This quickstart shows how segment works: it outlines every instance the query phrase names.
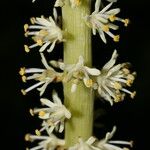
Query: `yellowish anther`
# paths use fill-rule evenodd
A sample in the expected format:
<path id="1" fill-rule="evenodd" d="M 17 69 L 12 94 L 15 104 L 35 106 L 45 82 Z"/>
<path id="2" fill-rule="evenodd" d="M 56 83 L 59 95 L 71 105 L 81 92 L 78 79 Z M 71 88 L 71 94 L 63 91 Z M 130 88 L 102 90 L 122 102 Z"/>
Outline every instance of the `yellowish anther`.
<path id="1" fill-rule="evenodd" d="M 124 26 L 127 27 L 130 22 L 130 20 L 128 19 L 124 19 L 123 22 L 124 22 Z"/>
<path id="2" fill-rule="evenodd" d="M 122 87 L 120 83 L 116 82 L 114 83 L 114 87 L 116 90 L 120 90 Z"/>
<path id="3" fill-rule="evenodd" d="M 30 134 L 26 134 L 24 138 L 26 142 L 27 141 L 30 141 Z"/>
<path id="4" fill-rule="evenodd" d="M 38 137 L 39 136 L 41 135 L 41 132 L 37 129 L 36 128 L 35 133 Z"/>
<path id="5" fill-rule="evenodd" d="M 109 30 L 109 26 L 107 25 L 103 25 L 102 30 L 106 32 L 110 31 Z"/>
<path id="6" fill-rule="evenodd" d="M 46 113 L 44 111 L 40 111 L 39 114 L 40 117 L 44 117 Z"/>
<path id="7" fill-rule="evenodd" d="M 126 68 L 124 68 L 121 70 L 125 73 L 123 74 L 127 74 L 126 75 L 130 73 L 130 70 Z"/>
<path id="8" fill-rule="evenodd" d="M 43 45 L 43 43 L 41 39 L 39 39 L 37 40 L 36 41 L 39 46 L 41 46 Z"/>
<path id="9" fill-rule="evenodd" d="M 33 109 L 29 109 L 29 114 L 30 112 L 31 116 L 34 116 L 34 112 Z"/>
<path id="10" fill-rule="evenodd" d="M 132 85 L 133 81 L 134 80 L 129 79 L 126 81 L 126 85 L 130 87 Z"/>
<path id="11" fill-rule="evenodd" d="M 118 35 L 114 36 L 113 40 L 115 41 L 113 42 L 119 42 L 120 36 L 121 35 Z"/>
<path id="12" fill-rule="evenodd" d="M 25 52 L 28 52 L 26 53 L 30 52 L 30 50 L 28 46 L 26 45 L 24 45 Z"/>
<path id="13" fill-rule="evenodd" d="M 27 78 L 27 77 L 23 75 L 22 77 L 22 81 L 25 82 L 26 82 Z"/>
<path id="14" fill-rule="evenodd" d="M 114 15 L 110 15 L 109 18 L 110 21 L 113 22 L 116 20 L 116 16 Z"/>
<path id="15" fill-rule="evenodd" d="M 87 87 L 92 87 L 93 85 L 93 80 L 92 79 L 88 79 L 85 84 L 86 84 Z"/>
<path id="16" fill-rule="evenodd" d="M 29 150 L 29 148 L 26 148 L 26 150 Z"/>
<path id="17" fill-rule="evenodd" d="M 122 96 L 120 95 L 122 94 L 117 94 L 115 97 L 114 102 L 116 102 L 116 103 L 121 101 Z"/>
<path id="18" fill-rule="evenodd" d="M 21 93 L 24 95 L 26 95 L 26 91 L 23 89 L 22 88 Z"/>
<path id="19" fill-rule="evenodd" d="M 29 27 L 28 23 L 27 25 L 26 23 L 24 26 L 24 30 L 26 33 Z"/>
<path id="20" fill-rule="evenodd" d="M 133 81 L 135 78 L 133 74 L 128 74 L 127 78 Z"/>
<path id="21" fill-rule="evenodd" d="M 132 100 L 135 96 L 136 95 L 136 91 L 132 92 L 130 96 L 131 96 Z"/>
<path id="22" fill-rule="evenodd" d="M 36 19 L 33 17 L 31 17 L 30 20 L 31 24 L 35 24 Z"/>
<path id="23" fill-rule="evenodd" d="M 30 32 L 26 31 L 28 32 L 25 32 L 24 36 L 27 37 L 28 37 L 28 33 Z"/>
<path id="24" fill-rule="evenodd" d="M 25 73 L 25 69 L 26 71 L 25 67 L 23 67 L 21 68 L 20 69 L 19 73 L 22 77 Z"/>

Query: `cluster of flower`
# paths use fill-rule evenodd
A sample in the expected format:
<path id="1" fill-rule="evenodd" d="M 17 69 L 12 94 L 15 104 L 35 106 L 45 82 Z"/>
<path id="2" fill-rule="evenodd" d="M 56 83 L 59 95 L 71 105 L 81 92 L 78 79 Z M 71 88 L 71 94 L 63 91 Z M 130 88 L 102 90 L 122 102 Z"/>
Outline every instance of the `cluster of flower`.
<path id="1" fill-rule="evenodd" d="M 110 60 L 105 64 L 101 70 L 99 70 L 95 68 L 90 68 L 84 65 L 84 60 L 82 56 L 79 56 L 79 61 L 75 64 L 65 64 L 61 61 L 56 61 L 54 60 L 50 61 L 51 66 L 49 65 L 48 64 L 43 54 L 41 52 L 41 56 L 42 62 L 45 67 L 45 69 L 37 68 L 32 68 L 26 69 L 25 67 L 21 68 L 19 72 L 22 77 L 22 81 L 25 82 L 28 80 L 34 80 L 38 81 L 37 83 L 26 89 L 22 89 L 21 91 L 25 96 L 27 92 L 28 92 L 36 88 L 40 91 L 40 96 L 44 93 L 47 86 L 52 82 L 72 82 L 71 92 L 75 92 L 77 87 L 78 82 L 82 81 L 87 88 L 91 88 L 98 91 L 98 94 L 106 100 L 110 102 L 111 105 L 113 105 L 113 102 L 118 102 L 124 100 L 125 94 L 129 94 L 133 99 L 136 93 L 136 91 L 132 92 L 125 88 L 126 86 L 130 87 L 132 84 L 135 78 L 136 72 L 130 72 L 129 67 L 129 63 L 124 63 L 115 65 L 116 60 L 118 55 L 116 50 L 115 49 Z M 54 68 L 58 68 L 62 70 L 62 72 L 58 72 L 54 70 Z M 28 74 L 33 74 L 29 76 L 25 75 Z M 37 87 L 42 86 L 39 88 Z"/>
<path id="2" fill-rule="evenodd" d="M 75 93 L 79 82 L 83 82 L 86 88 L 90 88 L 98 92 L 101 97 L 110 102 L 111 106 L 115 102 L 123 101 L 126 94 L 129 94 L 133 99 L 136 93 L 136 91 L 132 92 L 125 88 L 131 86 L 135 78 L 136 73 L 129 70 L 129 63 L 124 63 L 115 65 L 116 61 L 118 55 L 115 49 L 111 58 L 101 69 L 91 68 L 85 65 L 83 56 L 79 56 L 78 61 L 74 64 L 65 64 L 64 62 L 52 60 L 48 63 L 45 58 L 43 53 L 46 49 L 48 52 L 52 52 L 56 44 L 62 42 L 67 41 L 67 38 L 65 38 L 66 33 L 59 26 L 57 22 L 57 17 L 58 19 L 56 8 L 54 8 L 53 14 L 54 20 L 51 16 L 48 18 L 44 18 L 43 16 L 40 18 L 30 18 L 32 25 L 25 24 L 24 27 L 26 37 L 31 36 L 34 42 L 35 43 L 29 46 L 24 44 L 25 51 L 28 53 L 31 49 L 40 46 L 39 51 L 41 56 L 41 60 L 45 68 L 28 68 L 22 67 L 19 72 L 22 78 L 22 81 L 25 82 L 28 80 L 34 80 L 38 82 L 26 89 L 22 89 L 21 91 L 23 95 L 36 88 L 40 93 L 41 97 L 49 84 L 53 82 L 60 82 L 64 83 L 71 82 L 72 84 L 70 91 Z M 62 103 L 60 99 L 54 90 L 52 94 L 53 101 L 43 98 L 40 99 L 41 104 L 47 106 L 43 108 L 38 108 L 30 109 L 30 113 L 33 117 L 36 113 L 40 119 L 42 119 L 41 129 L 35 131 L 36 135 L 27 134 L 24 139 L 27 141 L 41 140 L 38 144 L 38 146 L 28 149 L 29 150 L 37 150 L 41 149 L 46 150 L 65 149 L 65 140 L 59 139 L 51 133 L 55 130 L 61 133 L 64 129 L 64 124 L 65 120 L 71 118 L 71 113 Z M 110 2 L 107 6 L 100 10 L 101 4 L 101 0 L 96 0 L 95 4 L 95 8 L 94 12 L 90 15 L 84 16 L 83 19 L 87 25 L 91 28 L 94 35 L 98 32 L 103 42 L 106 43 L 105 33 L 111 37 L 112 37 L 115 42 L 119 41 L 119 35 L 115 35 L 109 30 L 117 30 L 119 27 L 113 23 L 116 21 L 122 21 L 126 27 L 130 21 L 127 19 L 122 19 L 115 16 L 120 12 L 120 8 L 109 9 L 116 0 L 106 0 Z M 120 141 L 110 141 L 117 127 L 114 127 L 111 133 L 107 133 L 105 138 L 99 141 L 94 137 L 90 137 L 86 142 L 80 137 L 79 142 L 72 147 L 66 149 L 70 150 L 127 150 L 127 148 L 120 148 L 114 144 L 123 144 L 132 146 L 132 142 Z M 77 7 L 82 4 L 80 0 L 70 0 L 70 5 L 73 9 Z M 66 0 L 56 0 L 55 7 L 63 7 L 65 4 Z M 42 136 L 40 132 L 46 131 L 49 136 Z M 59 69 L 61 71 L 55 71 Z"/>
<path id="3" fill-rule="evenodd" d="M 116 126 L 114 126 L 112 131 L 111 132 L 107 132 L 105 138 L 99 140 L 93 136 L 86 140 L 86 141 L 81 138 L 78 139 L 78 144 L 77 142 L 74 146 L 67 148 L 67 150 L 130 150 L 126 147 L 121 148 L 119 147 L 123 145 L 126 145 L 132 147 L 133 145 L 133 141 L 116 141 L 110 140 L 113 136 L 116 130 Z M 30 149 L 28 147 L 27 150 L 53 150 L 57 149 L 64 150 L 66 149 L 65 146 L 65 140 L 60 139 L 55 136 L 52 134 L 48 134 L 48 136 L 35 135 L 27 134 L 25 136 L 25 140 L 28 141 L 32 142 L 36 140 L 39 140 L 38 146 L 36 146 Z M 118 146 L 119 144 L 120 146 Z"/>

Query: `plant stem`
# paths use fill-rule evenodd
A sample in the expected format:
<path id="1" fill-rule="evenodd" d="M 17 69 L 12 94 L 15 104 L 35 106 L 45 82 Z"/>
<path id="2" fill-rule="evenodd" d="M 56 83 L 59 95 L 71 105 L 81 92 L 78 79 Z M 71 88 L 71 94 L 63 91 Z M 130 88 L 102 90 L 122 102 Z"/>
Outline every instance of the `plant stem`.
<path id="1" fill-rule="evenodd" d="M 82 55 L 85 61 L 85 65 L 90 66 L 91 66 L 92 61 L 91 48 L 91 34 L 90 30 L 86 25 L 83 19 L 83 16 L 87 15 L 91 12 L 90 11 L 91 0 L 82 0 L 81 5 L 76 8 L 72 9 L 68 1 L 65 1 L 66 3 L 64 7 L 62 8 L 63 22 L 63 28 L 66 29 L 69 34 L 67 38 L 67 42 L 65 42 L 64 47 L 64 63 L 69 64 L 73 64 L 77 63 L 78 60 L 80 55 Z M 92 134 L 93 122 L 93 91 L 90 89 L 86 88 L 84 84 L 80 82 L 77 86 L 77 90 L 73 93 L 71 93 L 71 86 L 72 82 L 70 81 L 69 83 L 65 83 L 64 86 L 64 92 L 65 104 L 72 114 L 72 118 L 65 123 L 65 137 L 66 145 L 67 147 L 71 146 L 76 143 L 77 143 L 79 137 L 81 137 L 85 140 L 89 138 Z"/>

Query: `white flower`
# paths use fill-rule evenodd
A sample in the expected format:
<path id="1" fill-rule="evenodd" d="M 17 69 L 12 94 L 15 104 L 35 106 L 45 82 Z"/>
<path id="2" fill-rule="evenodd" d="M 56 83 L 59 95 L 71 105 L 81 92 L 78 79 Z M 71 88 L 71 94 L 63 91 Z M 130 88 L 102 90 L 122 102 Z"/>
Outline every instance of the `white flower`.
<path id="1" fill-rule="evenodd" d="M 46 135 L 38 135 L 26 134 L 25 137 L 25 141 L 31 141 L 29 142 L 39 141 L 37 145 L 37 146 L 30 148 L 26 148 L 26 150 L 54 150 L 58 147 L 64 147 L 65 143 L 66 142 L 62 139 L 57 138 L 57 137 L 52 134 L 48 135 L 50 134 Z"/>
<path id="2" fill-rule="evenodd" d="M 117 30 L 119 27 L 116 25 L 112 23 L 115 21 L 119 21 L 123 22 L 125 26 L 127 26 L 129 22 L 129 19 L 122 19 L 116 16 L 120 11 L 120 9 L 118 8 L 107 10 L 112 6 L 113 2 L 110 3 L 100 11 L 99 11 L 101 3 L 101 0 L 96 0 L 95 7 L 95 11 L 90 15 L 86 15 L 84 18 L 85 21 L 87 25 L 91 28 L 92 28 L 93 35 L 96 35 L 96 30 L 97 30 L 103 42 L 106 43 L 105 33 L 111 37 L 116 43 L 117 41 L 118 43 L 120 35 L 115 35 L 109 30 Z"/>
<path id="3" fill-rule="evenodd" d="M 28 26 L 30 25 L 26 24 L 24 26 L 25 34 L 26 38 L 28 36 L 32 36 L 32 38 L 35 42 L 34 44 L 30 46 L 24 45 L 25 51 L 28 52 L 30 51 L 30 49 L 40 46 L 39 52 L 43 52 L 43 51 L 47 49 L 47 51 L 48 52 L 52 52 L 54 48 L 56 43 L 59 43 L 65 41 L 63 35 L 63 31 L 57 26 L 56 22 L 54 22 L 57 20 L 57 13 L 55 8 L 53 12 L 55 20 L 55 21 L 52 19 L 51 15 L 48 19 L 43 18 L 45 17 L 37 18 L 31 18 L 31 22 L 33 25 Z M 49 45 L 50 47 L 48 49 L 47 48 Z M 28 31 L 31 30 L 33 31 Z"/>
<path id="4" fill-rule="evenodd" d="M 50 64 L 61 69 L 65 72 L 64 78 L 64 82 L 67 82 L 71 80 L 73 81 L 71 90 L 72 92 L 76 92 L 75 91 L 77 87 L 78 82 L 82 79 L 86 87 L 93 87 L 93 80 L 89 77 L 92 76 L 97 76 L 101 73 L 100 72 L 99 70 L 95 68 L 91 68 L 84 65 L 84 58 L 81 56 L 79 56 L 79 59 L 77 63 L 75 64 L 64 64 L 63 62 L 55 61 L 50 61 Z"/>
<path id="5" fill-rule="evenodd" d="M 73 146 L 68 148 L 68 150 L 129 150 L 129 149 L 125 147 L 123 148 L 120 147 L 120 146 L 125 145 L 132 147 L 133 145 L 133 141 L 127 142 L 129 141 L 119 141 L 121 140 L 117 141 L 119 140 L 116 141 L 110 140 L 113 136 L 116 130 L 116 126 L 114 126 L 112 131 L 107 133 L 104 139 L 103 139 L 99 141 L 98 140 L 98 139 L 94 137 L 90 137 L 87 141 L 83 141 L 82 137 L 81 139 L 80 137 L 78 143 Z M 118 145 L 119 145 L 119 146 L 115 146 Z"/>
<path id="6" fill-rule="evenodd" d="M 30 109 L 30 111 L 31 115 L 38 114 L 40 119 L 44 120 L 43 121 L 42 126 L 42 128 L 38 131 L 41 132 L 44 130 L 48 130 L 47 131 L 49 134 L 55 129 L 60 132 L 62 132 L 64 129 L 64 123 L 65 119 L 70 119 L 71 117 L 71 113 L 69 111 L 62 103 L 56 92 L 53 92 L 52 96 L 53 100 L 53 102 L 50 101 L 50 100 L 42 98 L 41 100 L 40 100 L 43 105 L 47 106 L 48 107 L 40 108 Z"/>
<path id="7" fill-rule="evenodd" d="M 95 139 L 97 138 L 91 137 L 86 141 L 83 141 L 82 137 L 81 139 L 80 137 L 77 144 L 73 146 L 68 148 L 68 150 L 101 150 L 95 146 L 94 145 L 93 143 L 97 140 Z"/>
<path id="8" fill-rule="evenodd" d="M 97 77 L 98 91 L 99 95 L 110 102 L 111 105 L 113 105 L 113 102 L 118 102 L 123 100 L 125 95 L 125 93 L 130 94 L 131 98 L 135 98 L 134 97 L 136 93 L 135 91 L 133 92 L 131 92 L 124 87 L 129 86 L 131 86 L 135 78 L 136 73 L 135 72 L 131 73 L 128 69 L 128 63 L 126 63 L 115 65 L 116 61 L 118 55 L 116 50 L 115 50 L 112 55 L 111 59 L 104 65 L 101 71 L 101 74 Z"/>
<path id="9" fill-rule="evenodd" d="M 114 126 L 112 131 L 107 133 L 104 139 L 103 139 L 98 142 L 96 143 L 98 144 L 94 144 L 100 149 L 98 150 L 129 150 L 129 149 L 124 147 L 124 148 L 119 147 L 121 146 L 116 146 L 116 144 L 119 145 L 126 145 L 132 147 L 133 143 L 132 141 L 128 142 L 129 141 L 112 141 L 110 140 L 113 136 L 116 130 L 116 127 Z"/>
<path id="10" fill-rule="evenodd" d="M 26 82 L 28 80 L 34 80 L 39 81 L 39 82 L 33 85 L 25 90 L 22 89 L 21 92 L 24 94 L 22 95 L 26 95 L 26 93 L 36 88 L 38 89 L 37 90 L 41 91 L 40 92 L 40 96 L 44 93 L 47 86 L 52 82 L 60 82 L 62 79 L 62 74 L 57 72 L 51 67 L 47 64 L 46 60 L 43 54 L 41 52 L 41 60 L 42 62 L 45 67 L 45 69 L 35 68 L 31 68 L 27 69 L 24 67 L 20 69 L 19 73 L 22 77 L 23 82 Z M 31 75 L 27 77 L 25 75 L 27 74 L 31 74 Z M 37 88 L 38 87 L 41 86 L 40 88 Z"/>

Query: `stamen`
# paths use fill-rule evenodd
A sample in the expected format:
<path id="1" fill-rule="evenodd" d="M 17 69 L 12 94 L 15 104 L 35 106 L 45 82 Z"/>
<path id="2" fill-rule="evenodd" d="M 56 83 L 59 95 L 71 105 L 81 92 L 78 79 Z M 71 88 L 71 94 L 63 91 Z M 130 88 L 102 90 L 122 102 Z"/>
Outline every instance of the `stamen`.
<path id="1" fill-rule="evenodd" d="M 114 100 L 115 103 L 116 101 L 116 103 L 121 101 L 122 99 L 122 95 L 121 94 L 117 94 Z"/>
<path id="2" fill-rule="evenodd" d="M 24 36 L 27 37 L 28 37 L 28 35 L 29 31 L 28 31 L 26 32 L 25 32 Z"/>
<path id="3" fill-rule="evenodd" d="M 30 134 L 26 134 L 24 138 L 26 142 L 27 141 L 28 141 L 32 140 L 30 138 Z"/>
<path id="4" fill-rule="evenodd" d="M 126 77 L 129 79 L 133 81 L 135 78 L 133 74 L 130 74 Z"/>
<path id="5" fill-rule="evenodd" d="M 24 95 L 26 95 L 26 91 L 23 89 L 22 88 L 21 93 Z"/>
<path id="6" fill-rule="evenodd" d="M 19 73 L 22 77 L 25 73 L 26 68 L 25 67 L 23 67 L 21 68 L 20 69 Z"/>
<path id="7" fill-rule="evenodd" d="M 34 116 L 34 112 L 33 109 L 29 109 L 29 114 L 30 112 L 31 116 Z"/>
<path id="8" fill-rule="evenodd" d="M 27 77 L 23 75 L 22 77 L 22 81 L 25 82 L 26 82 L 27 78 Z"/>
<path id="9" fill-rule="evenodd" d="M 88 79 L 87 81 L 86 79 L 86 86 L 88 87 L 92 87 L 93 83 L 93 80 L 92 79 Z"/>
<path id="10" fill-rule="evenodd" d="M 41 46 L 43 45 L 43 41 L 41 39 L 39 39 L 37 40 L 36 41 L 39 46 Z"/>
<path id="11" fill-rule="evenodd" d="M 130 70 L 126 68 L 124 68 L 121 70 L 125 73 L 123 74 L 127 74 L 126 75 L 130 73 Z"/>
<path id="12" fill-rule="evenodd" d="M 24 26 L 24 30 L 26 33 L 29 27 L 28 23 L 27 25 L 26 23 Z"/>
<path id="13" fill-rule="evenodd" d="M 44 111 L 40 111 L 39 114 L 40 117 L 44 117 L 46 113 Z"/>
<path id="14" fill-rule="evenodd" d="M 35 133 L 38 137 L 39 136 L 41 135 L 41 132 L 37 129 L 36 128 Z"/>
<path id="15" fill-rule="evenodd" d="M 110 15 L 109 18 L 110 21 L 113 22 L 116 20 L 116 16 L 114 15 Z"/>
<path id="16" fill-rule="evenodd" d="M 39 82 L 33 85 L 25 90 L 22 90 L 24 91 L 20 90 L 22 91 L 23 95 L 32 90 L 45 83 L 46 82 L 43 81 Z"/>
<path id="17" fill-rule="evenodd" d="M 130 96 L 131 96 L 132 100 L 135 96 L 136 95 L 136 91 L 132 92 Z"/>
<path id="18" fill-rule="evenodd" d="M 31 24 L 35 24 L 36 20 L 34 17 L 31 17 L 30 20 Z"/>
<path id="19" fill-rule="evenodd" d="M 132 85 L 133 81 L 134 80 L 129 79 L 126 81 L 126 85 L 130 87 Z"/>
<path id="20" fill-rule="evenodd" d="M 124 22 L 124 26 L 127 27 L 130 22 L 130 20 L 128 19 L 124 19 L 123 22 Z"/>
<path id="21" fill-rule="evenodd" d="M 115 41 L 113 42 L 119 42 L 120 36 L 121 35 L 118 35 L 114 36 L 113 40 Z"/>
<path id="22" fill-rule="evenodd" d="M 24 45 L 25 52 L 28 52 L 26 53 L 30 52 L 30 50 L 28 46 L 26 45 Z"/>
<path id="23" fill-rule="evenodd" d="M 124 145 L 128 145 L 132 147 L 133 145 L 133 141 L 109 141 L 110 144 L 115 144 Z"/>
<path id="24" fill-rule="evenodd" d="M 122 87 L 120 83 L 116 82 L 114 84 L 114 88 L 117 90 L 121 89 Z"/>

